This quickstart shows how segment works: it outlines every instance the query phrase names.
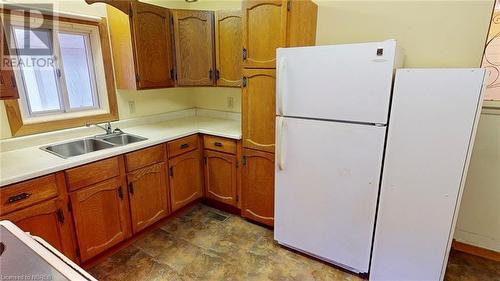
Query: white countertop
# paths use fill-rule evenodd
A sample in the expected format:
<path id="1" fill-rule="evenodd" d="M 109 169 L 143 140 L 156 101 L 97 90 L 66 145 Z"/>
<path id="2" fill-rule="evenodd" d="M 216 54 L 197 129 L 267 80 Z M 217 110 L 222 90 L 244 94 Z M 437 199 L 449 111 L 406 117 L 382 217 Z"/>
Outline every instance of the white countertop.
<path id="1" fill-rule="evenodd" d="M 124 132 L 148 138 L 148 140 L 121 146 L 111 148 L 65 159 L 59 157 L 50 153 L 40 149 L 41 145 L 32 146 L 3 152 L 0 153 L 0 186 L 3 186 L 40 176 L 63 170 L 110 157 L 162 143 L 182 137 L 197 133 L 207 134 L 235 139 L 241 139 L 241 128 L 240 121 L 232 119 L 228 119 L 200 116 L 190 116 L 171 120 L 122 128 Z M 56 143 L 66 142 L 72 139 L 67 139 Z M 90 137 L 94 135 L 87 135 Z"/>

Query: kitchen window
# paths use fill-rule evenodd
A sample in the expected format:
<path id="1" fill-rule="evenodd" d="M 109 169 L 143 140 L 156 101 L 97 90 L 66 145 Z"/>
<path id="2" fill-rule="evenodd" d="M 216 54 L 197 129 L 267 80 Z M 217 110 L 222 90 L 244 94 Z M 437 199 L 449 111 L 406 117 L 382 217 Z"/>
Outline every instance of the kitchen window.
<path id="1" fill-rule="evenodd" d="M 56 18 L 46 16 L 28 17 L 10 13 L 7 21 L 4 17 L 4 27 L 9 35 L 7 41 L 11 51 L 11 65 L 14 72 L 20 99 L 16 101 L 6 101 L 6 107 L 12 106 L 19 113 L 9 116 L 10 127 L 13 135 L 22 135 L 58 129 L 81 126 L 88 122 L 103 122 L 117 119 L 116 99 L 111 66 L 111 58 L 106 25 L 104 20 L 85 21 L 80 19 Z M 20 124 L 32 127 L 27 130 L 15 125 Z"/>

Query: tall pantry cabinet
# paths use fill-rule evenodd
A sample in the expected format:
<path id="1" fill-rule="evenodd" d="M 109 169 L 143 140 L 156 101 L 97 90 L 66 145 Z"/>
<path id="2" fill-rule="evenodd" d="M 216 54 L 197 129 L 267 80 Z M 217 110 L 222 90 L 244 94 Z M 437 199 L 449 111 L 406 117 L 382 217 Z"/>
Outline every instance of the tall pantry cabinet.
<path id="1" fill-rule="evenodd" d="M 242 97 L 243 168 L 242 205 L 241 212 L 244 217 L 270 226 L 274 225 L 274 171 L 275 125 L 276 49 L 282 47 L 310 46 L 315 44 L 317 13 L 317 5 L 310 0 L 245 0 L 242 5 L 243 35 L 242 58 L 243 62 Z"/>

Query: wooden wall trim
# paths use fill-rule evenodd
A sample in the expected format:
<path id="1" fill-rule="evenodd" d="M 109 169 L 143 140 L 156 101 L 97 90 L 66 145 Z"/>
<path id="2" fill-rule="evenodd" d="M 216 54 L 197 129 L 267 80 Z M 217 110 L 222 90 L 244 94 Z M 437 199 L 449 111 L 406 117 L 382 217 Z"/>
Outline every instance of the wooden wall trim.
<path id="1" fill-rule="evenodd" d="M 96 115 L 51 121 L 28 124 L 24 124 L 19 105 L 18 100 L 5 100 L 4 103 L 12 136 L 21 136 L 58 130 L 82 126 L 88 123 L 100 123 L 119 120 L 114 75 L 112 65 L 110 44 L 107 26 L 105 17 L 98 22 L 98 23 L 101 46 L 106 84 L 109 108 L 110 113 Z M 95 22 L 88 21 L 84 24 L 95 25 Z M 83 23 L 80 19 L 78 23 Z"/>
<path id="2" fill-rule="evenodd" d="M 453 240 L 452 244 L 452 248 L 455 250 L 460 251 L 466 253 L 484 258 L 495 261 L 500 262 L 500 252 L 498 252 L 491 250 L 472 245 Z"/>

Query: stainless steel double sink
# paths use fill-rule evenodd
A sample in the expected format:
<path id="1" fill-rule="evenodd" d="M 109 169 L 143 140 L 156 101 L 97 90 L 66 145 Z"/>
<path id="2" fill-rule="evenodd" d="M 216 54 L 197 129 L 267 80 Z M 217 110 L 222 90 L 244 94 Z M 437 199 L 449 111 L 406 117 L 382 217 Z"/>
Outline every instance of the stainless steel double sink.
<path id="1" fill-rule="evenodd" d="M 64 143 L 52 145 L 44 146 L 39 149 L 41 149 L 48 152 L 65 159 L 72 157 L 106 149 L 114 147 L 121 146 L 133 143 L 142 141 L 147 140 L 147 138 L 125 133 L 116 134 L 100 135 Z"/>

